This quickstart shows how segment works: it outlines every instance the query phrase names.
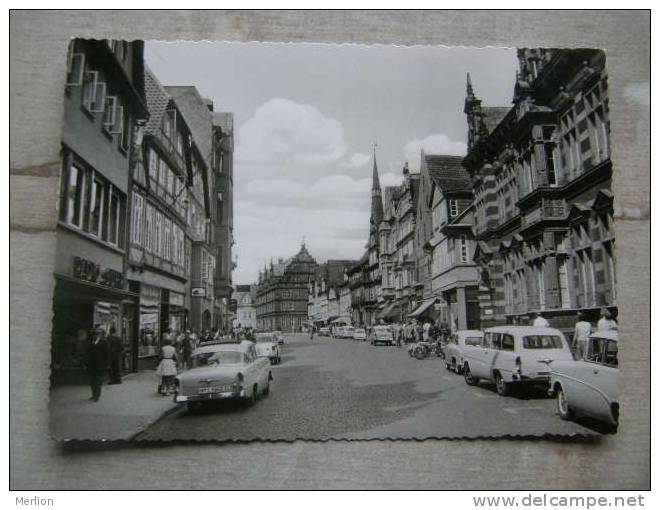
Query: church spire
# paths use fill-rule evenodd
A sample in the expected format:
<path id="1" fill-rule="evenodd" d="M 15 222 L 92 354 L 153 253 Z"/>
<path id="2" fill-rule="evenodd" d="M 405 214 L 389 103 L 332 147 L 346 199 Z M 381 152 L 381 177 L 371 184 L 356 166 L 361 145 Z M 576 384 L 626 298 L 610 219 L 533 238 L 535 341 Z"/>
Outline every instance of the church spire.
<path id="1" fill-rule="evenodd" d="M 377 227 L 383 219 L 384 216 L 381 189 L 379 179 L 376 157 L 376 143 L 373 144 L 373 165 L 372 188 L 372 195 L 371 212 L 370 225 Z"/>
<path id="2" fill-rule="evenodd" d="M 470 75 L 468 71 L 466 81 L 466 97 L 464 105 L 464 112 L 467 116 L 468 130 L 468 151 L 472 150 L 472 149 L 486 133 L 481 106 L 481 101 L 474 93 Z"/>
<path id="3" fill-rule="evenodd" d="M 468 71 L 467 75 L 466 92 L 466 96 L 468 100 L 471 100 L 475 99 L 474 93 L 471 81 L 470 73 Z"/>

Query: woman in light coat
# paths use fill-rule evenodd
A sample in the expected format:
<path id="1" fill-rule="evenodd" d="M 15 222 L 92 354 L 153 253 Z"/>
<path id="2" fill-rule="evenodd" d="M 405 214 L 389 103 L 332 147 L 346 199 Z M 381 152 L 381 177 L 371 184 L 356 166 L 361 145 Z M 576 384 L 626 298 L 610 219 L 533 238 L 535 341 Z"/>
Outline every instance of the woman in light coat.
<path id="1" fill-rule="evenodd" d="M 176 354 L 176 350 L 171 344 L 170 340 L 164 339 L 161 351 L 161 360 L 158 366 L 157 371 L 159 378 L 158 392 L 162 395 L 169 395 L 175 390 L 175 380 L 177 373 L 177 369 L 176 362 L 177 358 Z"/>

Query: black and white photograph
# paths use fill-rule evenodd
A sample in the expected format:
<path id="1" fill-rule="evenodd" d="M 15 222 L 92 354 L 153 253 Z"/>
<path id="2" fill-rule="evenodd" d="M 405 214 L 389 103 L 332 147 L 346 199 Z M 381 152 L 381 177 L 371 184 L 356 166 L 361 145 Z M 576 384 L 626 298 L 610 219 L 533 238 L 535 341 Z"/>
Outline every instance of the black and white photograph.
<path id="1" fill-rule="evenodd" d="M 74 39 L 67 54 L 58 198 L 51 343 L 50 432 L 58 440 L 213 441 L 539 437 L 595 437 L 616 434 L 619 420 L 618 318 L 612 151 L 606 54 L 599 48 L 469 47 L 149 41 L 114 39 Z"/>

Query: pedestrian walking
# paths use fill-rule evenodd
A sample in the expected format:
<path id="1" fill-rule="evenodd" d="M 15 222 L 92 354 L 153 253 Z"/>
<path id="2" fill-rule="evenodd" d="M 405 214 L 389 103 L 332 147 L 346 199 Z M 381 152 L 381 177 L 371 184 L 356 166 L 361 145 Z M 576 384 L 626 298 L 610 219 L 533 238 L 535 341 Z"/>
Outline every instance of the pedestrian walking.
<path id="1" fill-rule="evenodd" d="M 92 394 L 90 400 L 96 402 L 100 399 L 103 376 L 107 368 L 108 362 L 108 344 L 105 338 L 105 332 L 101 326 L 97 326 L 88 347 L 87 360 L 87 368 L 89 377 L 89 381 Z"/>
<path id="2" fill-rule="evenodd" d="M 591 323 L 587 322 L 583 313 L 581 311 L 578 315 L 578 322 L 576 323 L 573 341 L 573 347 L 576 359 L 584 359 L 587 353 L 586 351 L 588 342 L 589 335 L 591 334 Z"/>
<path id="3" fill-rule="evenodd" d="M 313 341 L 315 332 L 315 326 L 311 326 L 310 331 L 310 341 Z"/>
<path id="4" fill-rule="evenodd" d="M 548 321 L 544 318 L 540 312 L 538 312 L 534 314 L 535 318 L 533 322 L 533 326 L 538 327 L 549 327 L 550 325 Z"/>
<path id="5" fill-rule="evenodd" d="M 177 374 L 176 357 L 176 350 L 171 344 L 171 340 L 165 339 L 163 342 L 163 346 L 161 349 L 161 359 L 157 368 L 157 374 L 159 378 L 158 391 L 161 395 L 169 395 L 174 390 L 175 384 L 175 379 Z"/>
<path id="6" fill-rule="evenodd" d="M 110 329 L 109 335 L 107 339 L 109 352 L 109 384 L 122 384 L 121 375 L 122 355 L 124 350 L 124 346 L 120 337 L 116 335 L 116 329 L 114 325 Z"/>
<path id="7" fill-rule="evenodd" d="M 615 319 L 614 319 L 610 310 L 604 307 L 601 312 L 601 317 L 597 324 L 598 331 L 603 331 L 616 330 L 618 329 L 618 325 Z"/>
<path id="8" fill-rule="evenodd" d="M 182 363 L 183 368 L 187 370 L 191 367 L 191 357 L 193 350 L 193 341 L 188 330 L 183 338 L 182 345 L 182 354 L 183 358 Z"/>
<path id="9" fill-rule="evenodd" d="M 430 333 L 431 325 L 429 320 L 426 320 L 422 327 L 422 335 L 423 341 L 428 342 L 430 341 Z"/>

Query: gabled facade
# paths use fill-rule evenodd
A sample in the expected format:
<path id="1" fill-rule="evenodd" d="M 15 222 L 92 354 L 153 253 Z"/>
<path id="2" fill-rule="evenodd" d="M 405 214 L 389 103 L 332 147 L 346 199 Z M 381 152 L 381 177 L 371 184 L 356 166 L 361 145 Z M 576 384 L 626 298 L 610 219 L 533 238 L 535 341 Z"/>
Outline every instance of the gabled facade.
<path id="1" fill-rule="evenodd" d="M 616 313 L 616 292 L 614 269 L 614 241 L 611 194 L 612 163 L 610 157 L 608 90 L 604 52 L 596 50 L 522 49 L 518 51 L 519 70 L 514 93 L 514 106 L 507 109 L 482 107 L 469 80 L 465 105 L 469 135 L 468 153 L 463 162 L 473 180 L 476 249 L 475 256 L 480 275 L 479 295 L 482 326 L 510 321 L 526 321 L 532 312 L 542 311 L 553 326 L 571 329 L 578 311 L 584 311 L 591 320 L 596 319 L 600 307 L 609 307 Z"/>
<path id="2" fill-rule="evenodd" d="M 138 345 L 134 334 L 139 324 L 135 316 L 139 296 L 126 280 L 125 262 L 131 245 L 126 224 L 130 199 L 130 172 L 134 157 L 133 148 L 138 124 L 144 123 L 148 117 L 144 90 L 143 43 L 112 40 L 73 40 L 68 51 L 61 148 L 61 168 L 54 278 L 52 345 L 52 382 L 75 380 L 83 374 L 84 357 L 90 331 L 99 325 L 107 331 L 114 326 L 126 349 L 121 368 L 128 371 L 136 370 Z"/>
<path id="3" fill-rule="evenodd" d="M 315 276 L 309 283 L 308 317 L 310 322 L 319 325 L 327 325 L 339 318 L 348 318 L 350 304 L 340 302 L 341 298 L 342 287 L 347 287 L 348 281 L 347 270 L 357 262 L 353 260 L 330 260 L 318 266 Z"/>
<path id="4" fill-rule="evenodd" d="M 308 314 L 308 304 L 309 282 L 314 279 L 318 265 L 303 243 L 299 252 L 288 260 L 278 260 L 277 264 L 271 263 L 259 275 L 256 294 L 257 324 L 257 329 L 269 331 L 279 330 L 289 332 L 298 332 L 307 324 Z"/>

